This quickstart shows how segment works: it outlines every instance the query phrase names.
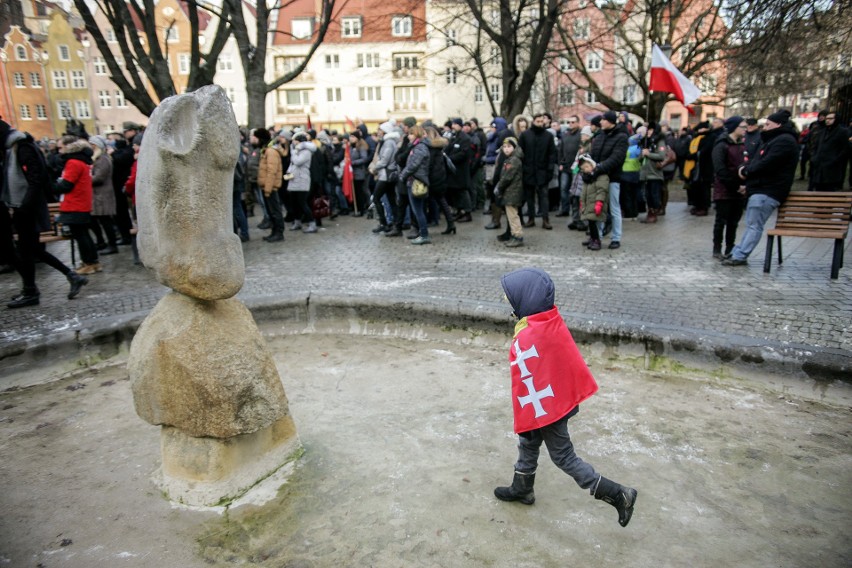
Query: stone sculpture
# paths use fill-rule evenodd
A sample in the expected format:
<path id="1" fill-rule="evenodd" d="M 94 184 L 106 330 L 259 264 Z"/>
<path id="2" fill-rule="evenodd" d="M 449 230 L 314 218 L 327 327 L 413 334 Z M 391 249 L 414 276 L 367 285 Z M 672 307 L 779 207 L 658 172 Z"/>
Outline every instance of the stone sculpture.
<path id="1" fill-rule="evenodd" d="M 300 448 L 284 389 L 268 348 L 247 308 L 234 297 L 244 282 L 244 263 L 239 238 L 230 230 L 233 171 L 240 151 L 237 124 L 226 95 L 220 87 L 208 86 L 194 92 L 165 99 L 153 113 L 140 150 L 137 181 L 138 245 L 143 264 L 154 271 L 158 280 L 174 290 L 160 301 L 139 328 L 131 345 L 128 366 L 137 414 L 149 423 L 162 426 L 162 488 L 172 500 L 191 505 L 217 505 L 233 499 L 292 459 Z"/>

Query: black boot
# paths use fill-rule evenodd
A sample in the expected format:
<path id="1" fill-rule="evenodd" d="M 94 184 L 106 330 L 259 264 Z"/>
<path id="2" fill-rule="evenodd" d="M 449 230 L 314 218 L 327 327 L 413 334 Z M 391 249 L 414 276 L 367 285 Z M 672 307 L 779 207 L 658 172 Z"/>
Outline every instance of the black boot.
<path id="1" fill-rule="evenodd" d="M 67 296 L 68 300 L 75 298 L 79 293 L 82 286 L 88 283 L 88 279 L 86 277 L 79 275 L 75 272 L 71 271 L 67 276 L 67 278 L 70 284 L 70 289 Z"/>
<path id="2" fill-rule="evenodd" d="M 524 473 L 515 471 L 513 479 L 512 485 L 508 487 L 499 487 L 494 490 L 494 493 L 497 498 L 504 501 L 519 501 L 524 504 L 531 505 L 535 502 L 535 497 L 533 488 L 535 479 L 535 472 L 529 473 Z"/>
<path id="3" fill-rule="evenodd" d="M 623 486 L 608 479 L 601 476 L 596 486 L 592 492 L 596 499 L 605 501 L 617 509 L 619 516 L 619 523 L 622 527 L 626 527 L 632 517 L 633 509 L 638 493 L 635 489 Z"/>
<path id="4" fill-rule="evenodd" d="M 8 304 L 7 302 L 7 307 L 11 309 L 37 305 L 39 304 L 40 292 L 36 289 L 24 289 L 21 294 L 14 296 Z"/>
<path id="5" fill-rule="evenodd" d="M 510 240 L 512 236 L 511 233 L 510 227 L 507 225 L 505 232 L 497 236 L 497 240 L 502 242 L 506 242 Z"/>

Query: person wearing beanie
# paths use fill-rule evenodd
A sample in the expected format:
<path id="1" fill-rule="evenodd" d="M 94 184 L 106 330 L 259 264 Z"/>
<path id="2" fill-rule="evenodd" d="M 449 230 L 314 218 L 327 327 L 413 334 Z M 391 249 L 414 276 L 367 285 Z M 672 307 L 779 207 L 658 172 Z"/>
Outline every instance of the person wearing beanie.
<path id="1" fill-rule="evenodd" d="M 746 119 L 746 130 L 743 141 L 745 151 L 750 158 L 756 156 L 760 146 L 760 137 L 761 131 L 758 122 L 756 118 L 751 117 Z"/>
<path id="2" fill-rule="evenodd" d="M 93 136 L 88 139 L 93 152 L 93 163 L 91 171 L 93 192 L 92 217 L 91 229 L 96 238 L 96 246 L 101 255 L 118 254 L 116 234 L 113 218 L 116 213 L 116 201 L 112 183 L 113 171 L 113 162 L 106 150 L 106 140 L 100 136 Z M 107 234 L 105 242 L 103 233 Z"/>
<path id="3" fill-rule="evenodd" d="M 594 133 L 596 133 L 601 127 L 602 116 L 601 115 L 597 115 L 590 120 L 590 125 L 593 132 Z"/>
<path id="4" fill-rule="evenodd" d="M 597 164 L 593 171 L 584 175 L 584 182 L 593 183 L 599 176 L 606 175 L 608 179 L 608 203 L 609 213 L 612 218 L 612 233 L 609 248 L 619 249 L 622 237 L 622 219 L 620 203 L 620 178 L 628 147 L 628 135 L 623 129 L 616 126 L 617 117 L 613 111 L 609 111 L 601 117 L 601 131 L 593 138 L 590 154 Z M 603 223 L 601 223 L 601 235 L 604 236 Z M 583 244 L 588 245 L 589 241 Z"/>
<path id="5" fill-rule="evenodd" d="M 839 191 L 843 190 L 844 177 L 847 161 L 847 155 L 850 142 L 850 130 L 838 123 L 837 114 L 833 111 L 829 111 L 826 115 L 825 124 L 817 133 L 814 146 L 815 150 L 811 158 L 811 188 L 817 191 Z"/>
<path id="6" fill-rule="evenodd" d="M 523 162 L 524 168 L 523 177 L 527 219 L 524 227 L 529 228 L 535 226 L 535 218 L 538 211 L 542 218 L 542 229 L 553 230 L 549 220 L 549 184 L 553 177 L 557 161 L 556 145 L 554 136 L 548 132 L 544 125 L 545 118 L 543 113 L 537 113 L 533 118 L 532 126 L 518 137 L 519 146 L 523 151 Z M 539 203 L 536 210 L 536 198 Z"/>
<path id="7" fill-rule="evenodd" d="M 472 221 L 471 213 L 473 206 L 473 202 L 471 194 L 471 178 L 470 163 L 472 156 L 472 142 L 470 136 L 463 130 L 463 122 L 459 117 L 451 120 L 451 133 L 445 153 L 454 166 L 455 171 L 448 167 L 447 179 L 448 199 L 456 210 L 454 221 L 460 223 Z"/>
<path id="8" fill-rule="evenodd" d="M 713 230 L 713 257 L 719 259 L 731 253 L 735 244 L 737 227 L 743 211 L 745 202 L 745 187 L 737 174 L 745 159 L 745 148 L 744 139 L 746 128 L 746 121 L 738 115 L 726 120 L 724 124 L 726 135 L 718 139 L 714 145 L 712 154 L 714 167 L 713 198 L 716 212 Z M 724 254 L 722 251 L 723 237 L 725 244 Z"/>
<path id="9" fill-rule="evenodd" d="M 798 137 L 791 121 L 789 111 L 781 110 L 768 117 L 762 135 L 762 145 L 758 154 L 740 167 L 738 173 L 740 179 L 745 181 L 748 202 L 746 206 L 746 229 L 738 245 L 733 248 L 729 257 L 723 259 L 722 264 L 728 266 L 746 266 L 748 257 L 761 240 L 765 224 L 772 214 L 786 199 L 790 192 L 795 175 L 799 152 Z"/>
<path id="10" fill-rule="evenodd" d="M 30 134 L 16 130 L 0 119 L 0 149 L 4 157 L 0 174 L 4 180 L 0 201 L 5 213 L 12 211 L 11 223 L 18 236 L 17 254 L 10 250 L 7 261 L 20 275 L 22 282 L 21 292 L 12 298 L 6 307 L 13 309 L 40 304 L 40 292 L 36 283 L 36 260 L 40 261 L 64 274 L 71 286 L 67 296 L 69 300 L 75 298 L 88 280 L 48 252 L 39 241 L 39 234 L 52 228 L 48 208 L 48 193 L 52 182 L 40 150 Z"/>
<path id="11" fill-rule="evenodd" d="M 282 161 L 283 154 L 280 147 L 276 146 L 272 140 L 268 129 L 256 129 L 253 133 L 252 144 L 256 146 L 260 152 L 257 177 L 257 185 L 262 195 L 265 208 L 269 221 L 270 234 L 262 239 L 267 242 L 280 242 L 284 240 L 283 234 L 285 226 L 283 211 L 279 190 L 282 185 L 283 166 Z"/>

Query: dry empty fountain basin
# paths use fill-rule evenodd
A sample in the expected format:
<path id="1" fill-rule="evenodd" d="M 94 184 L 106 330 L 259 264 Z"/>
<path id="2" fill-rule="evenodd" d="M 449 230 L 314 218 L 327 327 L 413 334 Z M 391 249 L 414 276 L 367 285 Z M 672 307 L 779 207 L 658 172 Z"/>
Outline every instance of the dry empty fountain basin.
<path id="1" fill-rule="evenodd" d="M 577 451 L 601 473 L 640 490 L 635 514 L 628 528 L 619 527 L 615 509 L 591 497 L 541 454 L 534 506 L 496 501 L 492 488 L 510 481 L 515 457 L 507 360 L 510 328 L 464 328 L 358 318 L 353 313 L 311 321 L 265 321 L 261 325 L 275 356 L 304 448 L 304 455 L 238 501 L 220 509 L 192 510 L 168 503 L 151 482 L 160 458 L 159 431 L 136 417 L 122 356 L 46 384 L 6 389 L 0 396 L 0 567 L 200 567 L 204 566 L 355 567 L 770 566 L 849 566 L 852 562 L 849 528 L 852 517 L 852 467 L 848 386 L 838 384 L 828 390 L 794 389 L 781 377 L 746 377 L 689 368 L 666 359 L 647 361 L 599 344 L 581 345 L 601 389 L 568 424 Z"/>

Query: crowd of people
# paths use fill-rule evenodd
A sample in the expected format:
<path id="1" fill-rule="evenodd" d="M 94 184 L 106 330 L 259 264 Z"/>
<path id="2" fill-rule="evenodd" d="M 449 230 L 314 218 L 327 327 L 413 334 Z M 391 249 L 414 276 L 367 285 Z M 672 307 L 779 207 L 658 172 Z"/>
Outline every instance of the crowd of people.
<path id="1" fill-rule="evenodd" d="M 789 193 L 797 165 L 812 191 L 841 191 L 852 152 L 850 129 L 838 124 L 836 112 L 826 111 L 800 133 L 786 109 L 761 120 L 737 116 L 717 118 L 675 131 L 665 122 L 631 122 L 628 112 L 608 111 L 590 118 L 587 125 L 578 116 L 569 116 L 559 125 L 549 113 L 493 119 L 485 128 L 475 119 L 452 118 L 441 125 L 408 117 L 399 122 L 391 118 L 372 132 L 363 122 L 349 123 L 344 132 L 306 127 L 240 130 L 241 149 L 233 175 L 233 229 L 243 242 L 250 240 L 249 218 L 261 219 L 257 228 L 270 231 L 262 240 L 271 243 L 284 241 L 286 230 L 316 234 L 325 218 L 349 215 L 374 219 L 373 234 L 388 237 L 407 237 L 413 246 L 432 243 L 430 229 L 446 223 L 441 236 L 456 236 L 460 224 L 472 222 L 474 211 L 491 215 L 484 230 L 500 230 L 496 238 L 507 247 L 523 247 L 527 229 L 553 230 L 552 218 L 567 218 L 567 228 L 585 236 L 581 245 L 598 252 L 609 235 L 608 249 L 620 249 L 625 218 L 653 225 L 666 215 L 671 183 L 683 183 L 691 215 L 707 216 L 715 204 L 711 255 L 727 265 L 742 265 L 761 238 L 764 223 Z M 39 304 L 39 292 L 35 280 L 35 261 L 42 261 L 63 273 L 70 283 L 69 300 L 77 295 L 89 275 L 101 272 L 100 255 L 118 254 L 127 245 L 138 263 L 133 227 L 136 159 L 144 131 L 141 125 L 125 121 L 121 131 L 93 137 L 74 127 L 57 141 L 38 141 L 0 121 L 2 156 L 0 235 L 0 272 L 18 271 L 23 281 L 22 291 L 7 304 L 11 309 Z M 81 259 L 80 266 L 69 267 L 48 252 L 38 237 L 51 226 L 47 203 L 60 199 L 58 221 L 74 240 Z M 747 228 L 737 247 L 737 228 L 745 212 Z"/>

